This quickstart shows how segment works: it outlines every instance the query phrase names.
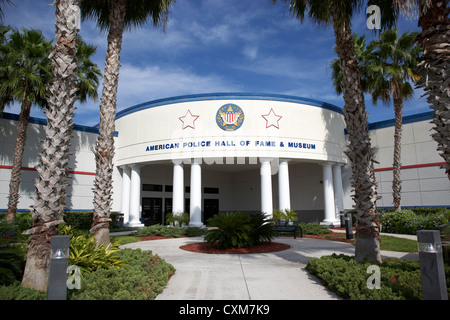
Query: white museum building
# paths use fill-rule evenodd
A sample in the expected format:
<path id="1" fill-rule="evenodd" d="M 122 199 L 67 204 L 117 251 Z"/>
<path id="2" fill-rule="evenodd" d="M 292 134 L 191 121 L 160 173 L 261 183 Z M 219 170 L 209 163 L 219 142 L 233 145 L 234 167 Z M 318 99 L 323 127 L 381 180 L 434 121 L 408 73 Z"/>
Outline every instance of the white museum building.
<path id="1" fill-rule="evenodd" d="M 351 188 L 351 169 L 346 156 L 346 132 L 342 109 L 327 103 L 304 98 L 273 94 L 217 93 L 182 96 L 157 100 L 134 106 L 117 113 L 116 122 L 113 210 L 123 213 L 125 224 L 136 227 L 152 223 L 163 223 L 166 213 L 188 212 L 192 226 L 203 226 L 214 213 L 235 211 L 250 212 L 260 211 L 270 214 L 277 209 L 291 209 L 296 211 L 300 221 L 339 225 L 339 212 L 352 209 Z M 403 121 L 402 154 L 402 207 L 450 207 L 450 182 L 441 166 L 443 162 L 437 151 L 437 144 L 431 137 L 431 112 L 405 117 Z M 71 165 L 71 184 L 68 188 L 66 206 L 68 210 L 92 210 L 95 161 L 92 151 L 98 134 L 98 128 L 76 125 L 73 131 Z M 379 196 L 377 207 L 392 207 L 392 173 L 394 134 L 394 120 L 369 124 L 371 141 L 376 153 L 375 170 Z M 35 168 L 44 135 L 45 119 L 32 118 L 29 125 L 23 163 L 19 210 L 29 210 L 35 191 L 33 181 L 38 178 Z M 7 209 L 10 176 L 17 132 L 18 115 L 3 113 L 0 117 L 0 212 Z"/>

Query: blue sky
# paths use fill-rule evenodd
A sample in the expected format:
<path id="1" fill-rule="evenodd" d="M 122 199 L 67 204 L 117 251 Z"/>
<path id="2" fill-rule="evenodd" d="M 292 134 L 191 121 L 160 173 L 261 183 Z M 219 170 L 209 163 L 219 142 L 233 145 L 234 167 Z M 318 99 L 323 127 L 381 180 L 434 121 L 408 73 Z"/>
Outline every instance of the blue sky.
<path id="1" fill-rule="evenodd" d="M 124 33 L 117 104 L 117 111 L 151 100 L 189 94 L 220 92 L 239 92 L 285 94 L 315 99 L 334 104 L 340 107 L 344 105 L 342 96 L 337 96 L 332 85 L 330 63 L 336 57 L 333 51 L 334 40 L 333 28 L 314 25 L 307 20 L 302 24 L 291 16 L 286 6 L 280 1 L 274 6 L 270 0 L 178 0 L 171 11 L 165 32 L 150 25 Z M 51 0 L 13 0 L 14 5 L 4 8 L 4 23 L 16 27 L 39 28 L 48 39 L 54 39 L 54 6 L 50 6 Z M 97 46 L 97 52 L 93 59 L 103 72 L 106 48 L 106 34 L 100 32 L 92 21 L 83 21 L 80 33 L 85 41 Z M 99 102 L 90 101 L 82 105 L 77 104 L 75 123 L 83 125 L 96 125 L 99 120 L 98 112 Z M 374 107 L 367 96 L 366 105 L 370 123 L 393 118 L 393 106 L 387 107 L 380 103 Z M 413 99 L 404 104 L 404 116 L 429 111 L 425 98 L 420 98 L 421 92 L 417 91 Z M 366 25 L 366 14 L 362 11 L 352 22 L 353 31 L 359 35 L 366 34 L 366 39 L 371 40 L 375 35 Z M 398 27 L 401 33 L 408 31 L 418 31 L 417 20 L 402 16 L 399 20 Z M 13 106 L 5 112 L 19 113 L 19 106 Z M 42 113 L 36 109 L 32 112 L 32 116 L 43 117 Z"/>

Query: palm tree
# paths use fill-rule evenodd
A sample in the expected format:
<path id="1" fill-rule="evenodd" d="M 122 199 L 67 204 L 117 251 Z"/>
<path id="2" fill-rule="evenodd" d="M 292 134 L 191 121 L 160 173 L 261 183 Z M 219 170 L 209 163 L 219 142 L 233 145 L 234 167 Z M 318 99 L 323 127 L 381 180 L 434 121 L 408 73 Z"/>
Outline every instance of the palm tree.
<path id="1" fill-rule="evenodd" d="M 114 139 L 116 108 L 116 99 L 118 86 L 122 40 L 124 30 L 144 25 L 150 18 L 155 26 L 162 24 L 164 27 L 167 21 L 169 9 L 176 0 L 83 0 L 81 6 L 83 19 L 89 18 L 94 20 L 102 31 L 108 31 L 107 41 L 108 45 L 105 64 L 103 90 L 101 98 L 99 132 L 94 152 L 96 161 L 96 174 L 94 182 L 94 189 L 93 212 L 94 218 L 90 233 L 94 235 L 98 245 L 109 243 L 109 220 L 112 198 L 112 187 L 113 159 L 115 151 L 114 144 Z"/>
<path id="2" fill-rule="evenodd" d="M 30 235 L 28 242 L 28 249 L 25 268 L 22 282 L 23 286 L 43 291 L 47 289 L 48 272 L 50 253 L 50 240 L 52 236 L 58 234 L 58 225 L 63 223 L 62 217 L 65 199 L 65 189 L 67 185 L 67 175 L 70 150 L 70 144 L 73 121 L 74 103 L 76 99 L 76 77 L 78 64 L 76 54 L 76 43 L 78 31 L 79 5 L 79 0 L 56 0 L 53 4 L 57 6 L 55 12 L 56 22 L 56 43 L 49 57 L 51 61 L 53 77 L 48 87 L 48 107 L 43 110 L 47 118 L 47 125 L 45 129 L 46 136 L 42 145 L 42 151 L 39 157 L 40 162 L 36 168 L 40 179 L 35 182 L 36 190 L 36 199 L 32 208 L 33 226 L 26 233 Z"/>
<path id="3" fill-rule="evenodd" d="M 51 69 L 48 57 L 51 47 L 51 41 L 46 41 L 41 32 L 37 30 L 24 30 L 21 32 L 18 30 L 13 30 L 5 44 L 0 47 L 0 50 L 4 60 L 0 67 L 0 93 L 2 105 L 2 110 L 4 105 L 13 102 L 20 102 L 21 106 L 15 150 L 11 174 L 8 207 L 7 218 L 8 221 L 14 220 L 19 198 L 19 190 L 23 155 L 27 131 L 31 108 L 33 104 L 43 108 L 46 106 L 46 86 L 51 76 Z"/>
<path id="4" fill-rule="evenodd" d="M 365 110 L 364 89 L 361 80 L 361 74 L 355 53 L 351 28 L 351 18 L 365 3 L 361 0 L 326 0 L 322 1 L 308 0 L 284 0 L 285 3 L 289 3 L 289 8 L 295 17 L 303 21 L 306 12 L 314 22 L 321 24 L 332 24 L 335 36 L 335 49 L 338 56 L 342 75 L 341 85 L 345 104 L 344 109 L 344 117 L 348 133 L 349 142 L 346 154 L 349 158 L 352 166 L 352 186 L 354 190 L 354 197 L 357 225 L 357 240 L 355 248 L 355 260 L 359 262 L 365 260 L 375 263 L 381 263 L 380 248 L 380 222 L 376 212 L 377 193 L 373 170 L 374 151 L 371 145 L 368 128 L 368 116 Z M 385 12 L 381 20 L 384 28 L 394 22 L 390 17 L 396 18 L 391 12 Z M 393 7 L 387 1 L 379 0 L 371 2 L 377 2 L 385 8 Z"/>
<path id="5" fill-rule="evenodd" d="M 417 11 L 419 15 L 419 25 L 423 31 L 416 38 L 418 46 L 421 47 L 424 53 L 423 61 L 420 63 L 418 72 L 421 77 L 417 84 L 417 88 L 423 88 L 427 97 L 427 102 L 434 111 L 432 123 L 433 123 L 435 132 L 432 136 L 438 145 L 437 149 L 445 161 L 444 168 L 450 180 L 450 113 L 449 109 L 450 101 L 450 80 L 448 68 L 450 64 L 450 35 L 449 0 L 394 0 L 395 7 L 403 9 L 407 13 L 414 15 Z"/>
<path id="6" fill-rule="evenodd" d="M 14 220 L 19 200 L 19 191 L 21 175 L 22 160 L 31 108 L 33 105 L 42 109 L 47 107 L 46 88 L 52 76 L 49 55 L 52 48 L 51 41 L 47 41 L 39 30 L 25 30 L 21 32 L 15 29 L 9 37 L 7 43 L 0 47 L 0 53 L 4 59 L 0 67 L 0 107 L 16 101 L 21 103 L 21 111 L 19 119 L 18 131 L 11 174 L 7 219 L 9 221 Z M 89 59 L 96 52 L 96 47 L 87 44 L 78 37 L 77 42 L 77 56 L 80 62 L 77 78 L 78 97 L 81 103 L 85 103 L 89 97 L 96 101 L 98 97 L 97 90 L 101 73 L 96 64 Z"/>
<path id="7" fill-rule="evenodd" d="M 366 78 L 369 79 L 368 84 L 368 89 L 372 94 L 372 99 L 375 105 L 380 98 L 384 104 L 390 104 L 391 96 L 394 105 L 395 117 L 394 147 L 393 164 L 393 203 L 396 210 L 401 210 L 401 180 L 400 176 L 401 166 L 401 149 L 402 121 L 403 101 L 412 97 L 414 92 L 410 82 L 415 82 L 420 78 L 417 74 L 417 66 L 421 60 L 420 55 L 422 50 L 414 45 L 416 37 L 418 33 L 404 33 L 399 39 L 397 29 L 393 28 L 379 35 L 379 39 L 370 43 L 367 49 L 368 55 L 365 61 L 365 69 L 368 74 Z"/>
<path id="8" fill-rule="evenodd" d="M 355 33 L 353 36 L 353 42 L 355 53 L 356 58 L 358 62 L 361 75 L 361 84 L 365 92 L 367 92 L 367 86 L 366 71 L 364 70 L 365 66 L 365 62 L 368 51 L 366 49 L 366 44 L 365 35 L 358 37 Z M 342 95 L 342 88 L 341 84 L 342 80 L 342 71 L 341 71 L 339 59 L 333 59 L 330 64 L 332 72 L 331 77 L 337 95 Z"/>
<path id="9" fill-rule="evenodd" d="M 394 95 L 395 118 L 394 151 L 393 190 L 394 206 L 396 210 L 400 210 L 401 189 L 400 169 L 402 117 L 403 101 L 412 97 L 413 93 L 413 89 L 409 81 L 415 82 L 418 78 L 416 67 L 420 60 L 419 56 L 421 52 L 420 48 L 414 46 L 415 38 L 418 33 L 404 33 L 399 40 L 398 35 L 397 29 L 390 29 L 379 35 L 379 40 L 371 42 L 367 48 L 365 44 L 365 36 L 358 37 L 354 34 L 354 45 L 356 55 L 361 72 L 361 80 L 364 90 L 372 94 L 372 100 L 375 105 L 380 98 L 384 104 L 389 104 Z M 341 83 L 342 75 L 339 64 L 339 59 L 334 59 L 331 64 L 332 68 L 332 78 L 338 95 L 342 93 Z"/>
<path id="10" fill-rule="evenodd" d="M 8 5 L 12 4 L 12 1 L 10 0 L 0 0 L 0 22 L 4 21 L 3 20 L 4 14 L 3 10 L 3 6 L 4 4 L 8 4 Z"/>

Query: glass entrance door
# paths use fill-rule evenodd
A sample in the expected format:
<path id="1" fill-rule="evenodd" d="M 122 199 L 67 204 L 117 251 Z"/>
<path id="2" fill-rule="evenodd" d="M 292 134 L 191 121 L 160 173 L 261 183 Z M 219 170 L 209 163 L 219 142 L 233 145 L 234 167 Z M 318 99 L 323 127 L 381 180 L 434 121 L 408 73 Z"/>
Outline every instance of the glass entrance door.
<path id="1" fill-rule="evenodd" d="M 208 221 L 208 219 L 219 212 L 219 199 L 204 199 L 204 216 L 203 223 L 206 225 Z"/>
<path id="2" fill-rule="evenodd" d="M 156 224 L 161 224 L 162 220 L 162 198 L 142 198 L 142 217 L 144 221 L 143 222 L 146 226 Z"/>

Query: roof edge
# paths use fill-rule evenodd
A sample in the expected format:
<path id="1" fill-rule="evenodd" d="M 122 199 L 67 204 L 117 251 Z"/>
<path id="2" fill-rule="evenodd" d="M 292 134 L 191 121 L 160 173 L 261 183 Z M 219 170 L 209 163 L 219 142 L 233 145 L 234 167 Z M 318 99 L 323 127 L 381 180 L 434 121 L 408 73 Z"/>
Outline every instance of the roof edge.
<path id="1" fill-rule="evenodd" d="M 116 120 L 127 115 L 143 110 L 151 108 L 170 104 L 188 102 L 210 100 L 272 100 L 277 101 L 301 103 L 323 108 L 343 114 L 343 109 L 332 104 L 308 98 L 287 95 L 277 94 L 255 93 L 248 93 L 232 92 L 230 93 L 209 93 L 185 95 L 177 96 L 150 101 L 127 108 L 121 111 L 116 113 Z"/>

